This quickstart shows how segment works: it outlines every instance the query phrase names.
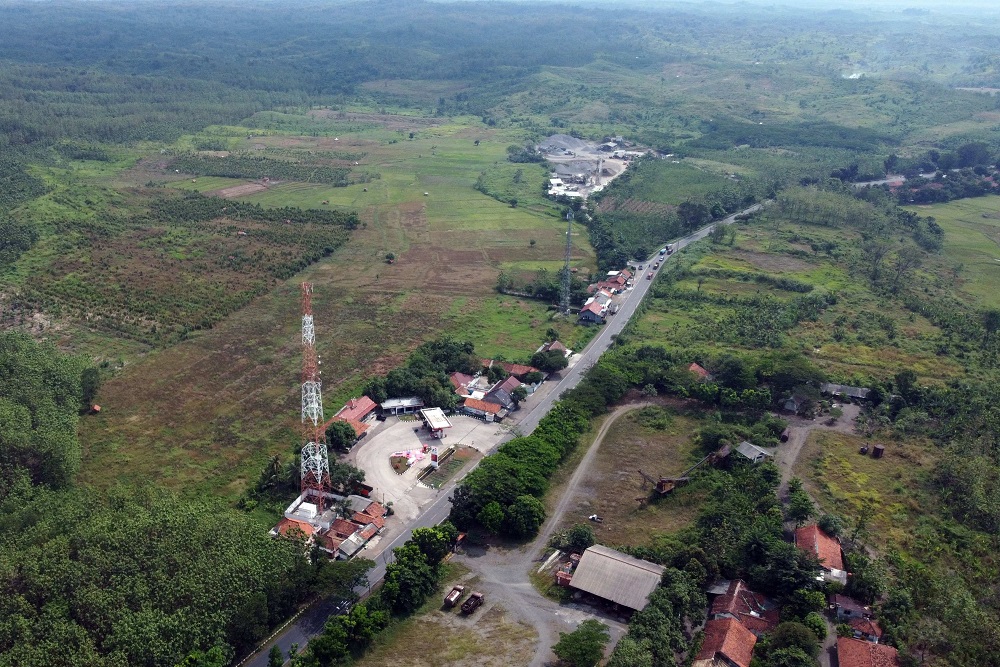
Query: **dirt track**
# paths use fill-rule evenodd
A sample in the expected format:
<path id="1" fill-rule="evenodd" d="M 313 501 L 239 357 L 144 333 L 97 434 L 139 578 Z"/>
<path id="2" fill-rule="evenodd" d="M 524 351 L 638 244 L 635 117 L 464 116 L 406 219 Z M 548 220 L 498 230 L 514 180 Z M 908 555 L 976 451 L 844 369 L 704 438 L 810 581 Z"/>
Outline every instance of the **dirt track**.
<path id="1" fill-rule="evenodd" d="M 536 629 L 538 636 L 536 651 L 530 667 L 540 667 L 554 663 L 555 657 L 551 650 L 561 632 L 569 632 L 587 618 L 596 618 L 611 628 L 610 646 L 614 646 L 627 629 L 623 619 L 614 618 L 589 605 L 570 603 L 561 604 L 542 596 L 531 584 L 528 573 L 536 569 L 552 534 L 573 502 L 577 489 L 586 477 L 590 467 L 607 432 L 617 419 L 625 413 L 652 404 L 644 402 L 619 406 L 607 418 L 576 468 L 565 488 L 560 491 L 560 500 L 534 541 L 520 548 L 506 549 L 502 548 L 472 549 L 458 558 L 481 576 L 479 585 L 491 600 L 498 600 L 500 604 Z"/>

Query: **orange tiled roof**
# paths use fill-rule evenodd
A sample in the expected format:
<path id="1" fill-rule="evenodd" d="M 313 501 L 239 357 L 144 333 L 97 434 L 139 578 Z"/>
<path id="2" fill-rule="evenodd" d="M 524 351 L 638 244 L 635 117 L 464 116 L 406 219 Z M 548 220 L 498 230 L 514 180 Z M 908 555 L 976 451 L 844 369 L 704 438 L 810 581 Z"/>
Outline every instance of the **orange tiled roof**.
<path id="1" fill-rule="evenodd" d="M 376 501 L 373 501 L 365 508 L 364 513 L 370 516 L 376 517 L 384 517 L 387 515 L 387 511 L 381 504 Z"/>
<path id="2" fill-rule="evenodd" d="M 339 537 L 345 538 L 348 537 L 356 532 L 360 526 L 359 525 L 345 519 L 337 519 L 332 522 L 329 533 Z"/>
<path id="3" fill-rule="evenodd" d="M 367 526 L 368 525 L 375 525 L 378 529 L 384 527 L 384 519 L 381 517 L 371 516 L 367 514 L 359 512 L 355 512 L 352 517 L 353 522 Z"/>
<path id="4" fill-rule="evenodd" d="M 692 363 L 688 368 L 689 371 L 697 375 L 702 378 L 707 378 L 711 374 L 705 369 L 696 363 Z"/>
<path id="5" fill-rule="evenodd" d="M 370 539 L 372 537 L 376 534 L 378 530 L 378 526 L 374 524 L 369 524 L 362 529 L 361 533 L 361 537 L 366 540 Z"/>
<path id="6" fill-rule="evenodd" d="M 488 368 L 494 365 L 502 367 L 509 375 L 520 376 L 532 372 L 538 372 L 538 369 L 526 365 L 507 362 L 503 362 L 487 359 L 482 359 L 482 365 L 487 368 Z"/>
<path id="7" fill-rule="evenodd" d="M 865 641 L 842 637 L 837 639 L 837 647 L 838 659 L 840 667 L 899 667 L 897 649 L 881 644 L 876 644 Z"/>
<path id="8" fill-rule="evenodd" d="M 862 617 L 855 617 L 847 620 L 848 625 L 854 630 L 861 632 L 865 635 L 869 635 L 879 639 L 881 638 L 883 633 L 879 624 L 876 620 Z"/>
<path id="9" fill-rule="evenodd" d="M 354 419 L 347 419 L 340 416 L 336 416 L 330 421 L 342 421 L 351 425 L 355 432 L 356 437 L 363 435 L 366 431 L 370 429 L 370 425 Z"/>
<path id="10" fill-rule="evenodd" d="M 372 399 L 366 396 L 362 396 L 357 399 L 350 399 L 346 405 L 334 415 L 348 421 L 354 420 L 357 421 L 363 421 L 370 413 L 376 409 L 377 405 Z"/>
<path id="11" fill-rule="evenodd" d="M 795 545 L 801 549 L 815 554 L 825 569 L 845 570 L 842 552 L 839 542 L 821 530 L 816 524 L 795 529 Z"/>
<path id="12" fill-rule="evenodd" d="M 501 410 L 503 406 L 474 398 L 466 398 L 464 404 L 468 408 L 477 410 L 493 414 L 498 414 Z"/>
<path id="13" fill-rule="evenodd" d="M 729 615 L 738 620 L 748 629 L 755 634 L 761 634 L 771 631 L 778 625 L 779 617 L 777 608 L 764 596 L 751 591 L 742 580 L 732 580 L 726 593 L 717 597 L 713 602 L 711 608 L 711 615 Z"/>
<path id="14" fill-rule="evenodd" d="M 288 536 L 289 532 L 300 531 L 307 537 L 312 536 L 314 532 L 314 528 L 310 524 L 286 518 L 283 518 L 276 526 L 277 531 L 283 536 Z"/>
<path id="15" fill-rule="evenodd" d="M 705 627 L 705 638 L 701 649 L 695 660 L 712 660 L 718 653 L 740 667 L 749 667 L 751 661 L 753 649 L 757 639 L 750 631 L 734 619 L 727 618 L 715 620 L 709 620 Z"/>

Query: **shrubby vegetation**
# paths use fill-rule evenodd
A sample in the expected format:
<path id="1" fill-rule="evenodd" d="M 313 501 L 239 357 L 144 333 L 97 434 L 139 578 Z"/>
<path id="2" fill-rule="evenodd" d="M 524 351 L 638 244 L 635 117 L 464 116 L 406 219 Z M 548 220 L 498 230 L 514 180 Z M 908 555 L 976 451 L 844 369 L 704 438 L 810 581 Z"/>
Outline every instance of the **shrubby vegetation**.
<path id="1" fill-rule="evenodd" d="M 445 338 L 424 343 L 413 352 L 402 367 L 393 370 L 383 377 L 374 377 L 366 383 L 363 393 L 378 403 L 384 402 L 387 398 L 416 396 L 422 399 L 426 405 L 450 409 L 456 406 L 458 398 L 448 378 L 449 374 L 455 372 L 474 374 L 482 369 L 481 359 L 475 355 L 475 348 L 470 342 L 460 342 Z"/>
<path id="2" fill-rule="evenodd" d="M 352 181 L 350 168 L 271 159 L 265 156 L 246 153 L 234 153 L 224 157 L 190 154 L 179 157 L 172 162 L 173 167 L 187 174 L 236 178 L 257 179 L 267 178 L 277 181 L 296 181 L 312 183 L 321 183 L 336 186 L 348 186 Z"/>
<path id="3" fill-rule="evenodd" d="M 361 655 L 377 635 L 397 620 L 413 614 L 437 591 L 444 571 L 442 561 L 459 535 L 454 526 L 447 522 L 435 527 L 414 529 L 411 539 L 402 546 L 394 549 L 394 561 L 387 566 L 384 584 L 369 598 L 353 607 L 348 614 L 330 617 L 322 633 L 310 642 L 303 653 L 293 658 L 292 665 L 296 667 L 331 667 L 350 664 L 353 658 Z"/>

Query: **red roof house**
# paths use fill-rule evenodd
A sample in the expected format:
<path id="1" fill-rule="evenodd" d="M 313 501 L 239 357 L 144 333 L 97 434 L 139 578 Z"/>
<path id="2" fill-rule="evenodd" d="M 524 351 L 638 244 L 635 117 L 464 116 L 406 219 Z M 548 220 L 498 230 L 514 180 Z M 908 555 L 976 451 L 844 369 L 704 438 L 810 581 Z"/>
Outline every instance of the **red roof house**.
<path id="1" fill-rule="evenodd" d="M 339 416 L 335 416 L 329 422 L 341 421 L 345 422 L 352 426 L 356 437 L 359 438 L 363 435 L 370 429 L 370 425 L 354 419 L 346 419 Z"/>
<path id="2" fill-rule="evenodd" d="M 897 650 L 888 646 L 850 638 L 839 637 L 837 641 L 838 662 L 840 667 L 900 667 Z"/>
<path id="3" fill-rule="evenodd" d="M 459 395 L 465 396 L 469 394 L 467 387 L 474 380 L 474 376 L 458 372 L 456 372 L 449 375 L 449 380 Z"/>
<path id="4" fill-rule="evenodd" d="M 347 421 L 355 421 L 362 422 L 377 408 L 377 404 L 367 396 L 362 396 L 357 399 L 350 399 L 341 410 L 337 412 L 335 416 Z"/>
<path id="5" fill-rule="evenodd" d="M 703 367 L 696 363 L 692 363 L 688 368 L 688 371 L 697 375 L 700 379 L 707 380 L 711 379 L 711 374 Z"/>
<path id="6" fill-rule="evenodd" d="M 314 532 L 314 527 L 307 523 L 286 518 L 282 518 L 275 527 L 279 534 L 286 537 L 294 536 L 299 531 L 305 537 L 311 537 Z"/>
<path id="7" fill-rule="evenodd" d="M 385 524 L 383 517 L 376 517 L 360 512 L 355 512 L 352 517 L 352 522 L 366 526 L 371 525 L 375 525 L 377 529 L 381 529 Z"/>
<path id="8" fill-rule="evenodd" d="M 779 624 L 779 613 L 775 605 L 766 597 L 750 590 L 742 580 L 732 580 L 725 594 L 716 597 L 711 606 L 710 617 L 714 619 L 732 618 L 737 620 L 755 635 L 759 636 L 774 629 Z"/>
<path id="9" fill-rule="evenodd" d="M 841 546 L 837 540 L 821 530 L 817 525 L 813 524 L 796 529 L 794 537 L 795 545 L 801 549 L 815 555 L 820 562 L 822 569 L 838 580 L 844 579 L 842 583 L 846 583 L 846 573 Z"/>
<path id="10" fill-rule="evenodd" d="M 603 307 L 595 300 L 581 308 L 579 316 L 580 321 L 604 323 Z"/>
<path id="11" fill-rule="evenodd" d="M 497 404 L 473 398 L 467 398 L 464 402 L 464 408 L 476 414 L 484 414 L 498 415 L 503 408 Z"/>
<path id="12" fill-rule="evenodd" d="M 345 519 L 339 518 L 332 522 L 328 533 L 337 537 L 346 539 L 355 533 L 359 529 L 359 525 Z"/>
<path id="13" fill-rule="evenodd" d="M 535 368 L 527 365 L 504 362 L 487 359 L 483 359 L 482 362 L 483 367 L 488 369 L 494 366 L 500 366 L 510 375 L 523 379 L 523 376 L 532 372 L 540 372 Z"/>
<path id="14" fill-rule="evenodd" d="M 381 504 L 376 501 L 372 501 L 363 511 L 367 515 L 375 517 L 383 518 L 387 515 L 387 511 Z"/>
<path id="15" fill-rule="evenodd" d="M 879 623 L 872 618 L 856 617 L 847 620 L 847 624 L 853 629 L 855 638 L 871 642 L 878 643 L 881 639 L 883 632 Z"/>
<path id="16" fill-rule="evenodd" d="M 504 390 L 508 392 L 512 392 L 516 389 L 521 386 L 521 382 L 516 376 L 510 376 L 491 389 L 490 393 L 499 390 Z"/>
<path id="17" fill-rule="evenodd" d="M 693 663 L 692 667 L 711 667 L 717 664 L 732 665 L 739 667 L 749 667 L 752 657 L 753 648 L 757 640 L 756 636 L 734 619 L 730 618 L 709 620 L 706 624 L 704 632 L 705 636 L 702 646 Z"/>

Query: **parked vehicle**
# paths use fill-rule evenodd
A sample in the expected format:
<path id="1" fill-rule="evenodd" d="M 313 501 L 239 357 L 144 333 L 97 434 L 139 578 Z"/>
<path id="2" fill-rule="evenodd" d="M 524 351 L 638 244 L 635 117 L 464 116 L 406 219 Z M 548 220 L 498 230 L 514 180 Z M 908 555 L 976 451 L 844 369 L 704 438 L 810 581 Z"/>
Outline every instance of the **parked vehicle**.
<path id="1" fill-rule="evenodd" d="M 464 594 L 465 587 L 461 585 L 455 585 L 444 599 L 444 605 L 450 608 L 454 608 Z"/>
<path id="2" fill-rule="evenodd" d="M 479 592 L 473 592 L 466 601 L 462 604 L 461 609 L 462 613 L 467 614 L 473 613 L 477 608 L 483 604 L 484 600 L 484 595 Z"/>

